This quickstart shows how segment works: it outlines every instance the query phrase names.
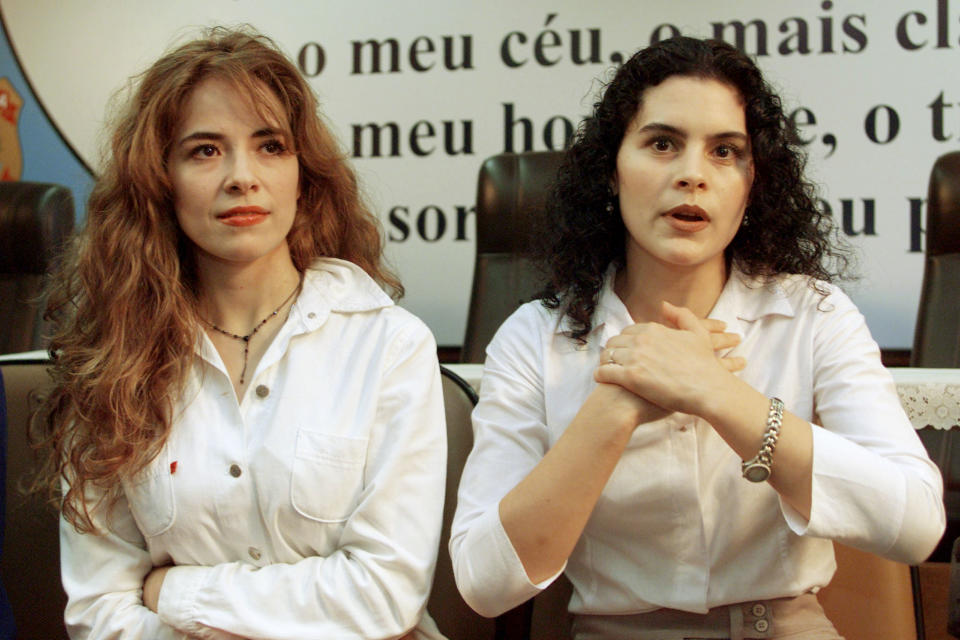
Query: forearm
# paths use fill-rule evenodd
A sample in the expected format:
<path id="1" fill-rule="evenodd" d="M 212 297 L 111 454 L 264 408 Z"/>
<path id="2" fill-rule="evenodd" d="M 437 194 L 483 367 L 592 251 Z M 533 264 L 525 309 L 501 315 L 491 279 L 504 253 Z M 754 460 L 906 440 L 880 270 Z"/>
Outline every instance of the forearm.
<path id="1" fill-rule="evenodd" d="M 109 531 L 100 535 L 77 532 L 70 523 L 60 520 L 60 543 L 62 582 L 68 598 L 64 616 L 64 623 L 71 638 L 95 640 L 99 638 L 150 638 L 160 640 L 179 640 L 185 636 L 160 620 L 158 616 L 143 605 L 140 586 L 151 565 L 148 554 L 136 545 Z M 124 524 L 126 515 L 125 504 L 120 504 L 115 511 L 115 523 Z"/>
<path id="2" fill-rule="evenodd" d="M 532 471 L 500 501 L 499 510 L 501 522 L 531 582 L 538 583 L 557 573 L 569 556 L 578 540 L 602 491 L 628 443 L 634 428 L 644 417 L 636 404 L 619 401 L 617 397 L 627 392 L 610 385 L 598 385 L 559 439 Z"/>
<path id="3" fill-rule="evenodd" d="M 744 461 L 754 457 L 760 449 L 767 426 L 770 399 L 732 374 L 727 376 L 713 392 L 703 394 L 694 412 L 711 424 L 717 432 L 738 455 Z M 789 412 L 789 407 L 785 407 L 779 437 L 776 444 L 769 483 L 789 505 L 806 519 L 810 518 L 812 499 L 813 442 L 811 424 Z"/>

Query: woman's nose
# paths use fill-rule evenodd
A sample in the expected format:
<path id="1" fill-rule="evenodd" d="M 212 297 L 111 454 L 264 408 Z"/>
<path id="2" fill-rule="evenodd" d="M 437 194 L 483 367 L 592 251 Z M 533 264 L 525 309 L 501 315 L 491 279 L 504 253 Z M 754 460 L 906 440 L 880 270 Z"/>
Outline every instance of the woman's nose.
<path id="1" fill-rule="evenodd" d="M 258 183 L 250 161 L 242 154 L 238 154 L 230 164 L 225 183 L 225 189 L 229 192 L 242 194 L 258 188 Z"/>
<path id="2" fill-rule="evenodd" d="M 704 159 L 697 153 L 688 153 L 681 156 L 676 179 L 676 188 L 693 190 L 706 188 L 706 178 L 704 168 Z"/>

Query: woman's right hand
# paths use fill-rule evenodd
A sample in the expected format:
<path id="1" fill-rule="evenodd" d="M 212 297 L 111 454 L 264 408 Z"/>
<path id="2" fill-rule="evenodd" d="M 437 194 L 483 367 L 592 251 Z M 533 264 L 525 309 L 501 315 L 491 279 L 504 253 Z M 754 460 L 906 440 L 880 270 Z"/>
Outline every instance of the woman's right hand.
<path id="1" fill-rule="evenodd" d="M 596 387 L 588 397 L 582 408 L 604 414 L 605 418 L 604 422 L 614 422 L 631 431 L 641 424 L 649 423 L 662 418 L 670 413 L 666 410 L 619 385 L 606 383 L 598 383 Z"/>
<path id="2" fill-rule="evenodd" d="M 631 423 L 633 429 L 640 424 L 651 422 L 663 418 L 671 412 L 617 384 L 600 382 L 591 396 L 596 395 L 598 404 Z M 721 365 L 732 373 L 741 370 L 746 366 L 745 358 L 733 356 L 720 356 L 718 352 L 734 347 L 739 344 L 741 339 L 738 334 L 726 332 L 726 323 L 716 319 L 707 318 L 698 320 L 708 333 L 714 351 Z M 612 364 L 624 364 L 618 359 L 617 352 L 621 352 L 623 358 L 627 360 L 629 347 L 606 347 L 601 353 L 601 360 L 597 367 Z M 639 325 L 633 325 L 624 332 L 632 332 Z"/>
<path id="3" fill-rule="evenodd" d="M 727 392 L 730 381 L 735 379 L 732 373 L 745 367 L 747 361 L 740 357 L 720 357 L 717 352 L 739 344 L 739 336 L 724 331 L 725 324 L 719 320 L 700 319 L 687 309 L 673 306 L 663 302 L 663 322 L 640 323 L 628 326 L 618 335 L 610 338 L 601 354 L 601 361 L 595 372 L 595 381 L 620 385 L 639 396 L 651 401 L 670 411 L 699 415 L 704 400 Z"/>

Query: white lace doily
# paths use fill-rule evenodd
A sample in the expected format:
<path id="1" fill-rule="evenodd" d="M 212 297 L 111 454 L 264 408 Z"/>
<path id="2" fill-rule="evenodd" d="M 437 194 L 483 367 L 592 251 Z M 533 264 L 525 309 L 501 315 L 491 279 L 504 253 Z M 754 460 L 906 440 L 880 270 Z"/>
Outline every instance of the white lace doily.
<path id="1" fill-rule="evenodd" d="M 960 385 L 934 382 L 914 383 L 906 383 L 898 382 L 897 389 L 901 403 L 914 427 L 918 429 L 929 426 L 939 429 L 948 429 L 960 426 Z"/>

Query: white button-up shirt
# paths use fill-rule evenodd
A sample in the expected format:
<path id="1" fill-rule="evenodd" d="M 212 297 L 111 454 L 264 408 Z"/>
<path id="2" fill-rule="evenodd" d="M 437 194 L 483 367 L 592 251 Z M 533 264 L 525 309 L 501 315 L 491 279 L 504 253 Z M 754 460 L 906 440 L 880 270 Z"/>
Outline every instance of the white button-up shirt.
<path id="1" fill-rule="evenodd" d="M 106 536 L 80 534 L 61 521 L 62 573 L 69 600 L 65 617 L 72 638 L 229 638 L 316 639 L 395 638 L 418 626 L 417 638 L 442 638 L 424 611 L 431 584 L 441 525 L 446 449 L 441 387 L 434 340 L 423 323 L 396 305 L 361 269 L 347 262 L 324 258 L 306 272 L 303 287 L 286 321 L 258 365 L 239 404 L 219 354 L 205 335 L 179 401 L 168 443 L 142 474 L 123 485 L 123 496 L 111 515 Z M 165 576 L 156 615 L 142 605 L 140 587 L 153 566 L 176 564 Z"/>
<path id="2" fill-rule="evenodd" d="M 800 277 L 783 277 L 769 287 L 747 282 L 734 271 L 710 315 L 726 322 L 728 331 L 742 335 L 742 342 L 730 353 L 746 358 L 747 368 L 736 374 L 766 395 L 780 397 L 791 412 L 815 425 L 813 431 L 812 513 L 809 522 L 785 504 L 767 483 L 752 484 L 741 477 L 739 457 L 704 419 L 677 413 L 637 428 L 611 476 L 565 569 L 575 589 L 569 608 L 576 613 L 613 614 L 637 613 L 663 607 L 701 612 L 723 604 L 796 595 L 827 585 L 835 569 L 831 539 L 901 561 L 918 563 L 933 549 L 945 526 L 941 478 L 900 406 L 892 378 L 880 363 L 879 350 L 856 307 L 840 290 L 824 283 L 830 294 L 824 300 Z M 450 544 L 457 582 L 467 602 L 486 615 L 494 615 L 527 600 L 550 582 L 531 584 L 499 520 L 498 501 L 528 474 L 565 430 L 595 385 L 593 375 L 605 342 L 634 322 L 607 279 L 595 316 L 595 327 L 583 346 L 565 336 L 569 323 L 537 302 L 525 304 L 505 322 L 488 348 L 479 403 L 473 414 L 475 443 L 463 473 Z"/>

